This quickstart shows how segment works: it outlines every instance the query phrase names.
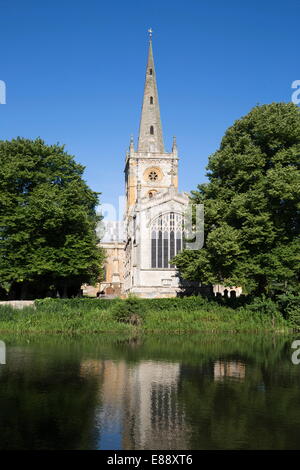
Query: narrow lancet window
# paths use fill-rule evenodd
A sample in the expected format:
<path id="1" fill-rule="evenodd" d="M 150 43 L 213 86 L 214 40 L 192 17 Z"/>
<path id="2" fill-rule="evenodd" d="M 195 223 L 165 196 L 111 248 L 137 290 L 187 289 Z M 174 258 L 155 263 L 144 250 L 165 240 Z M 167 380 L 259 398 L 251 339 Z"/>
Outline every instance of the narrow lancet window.
<path id="1" fill-rule="evenodd" d="M 150 126 L 150 135 L 154 135 L 154 127 L 152 126 Z"/>
<path id="2" fill-rule="evenodd" d="M 150 104 L 153 104 L 153 97 L 151 95 L 150 100 Z"/>

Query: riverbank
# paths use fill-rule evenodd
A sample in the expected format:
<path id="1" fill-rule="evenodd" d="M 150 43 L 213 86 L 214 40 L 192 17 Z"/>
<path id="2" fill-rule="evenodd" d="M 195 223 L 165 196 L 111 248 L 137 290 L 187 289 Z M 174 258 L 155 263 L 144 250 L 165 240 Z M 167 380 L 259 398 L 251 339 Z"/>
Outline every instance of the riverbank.
<path id="1" fill-rule="evenodd" d="M 265 311 L 259 308 L 255 309 L 252 305 L 237 306 L 233 307 L 218 304 L 215 300 L 210 301 L 201 297 L 192 297 L 180 299 L 151 299 L 137 300 L 133 313 L 135 321 L 131 322 L 132 316 L 132 305 L 119 300 L 75 299 L 66 300 L 58 299 L 47 299 L 35 302 L 35 306 L 25 307 L 21 310 L 14 309 L 10 306 L 0 306 L 0 332 L 29 333 L 78 334 L 124 333 L 129 334 L 148 333 L 233 332 L 253 332 L 266 331 L 289 332 L 292 326 L 277 310 Z M 126 316 L 118 315 L 119 309 L 123 310 L 125 305 Z"/>

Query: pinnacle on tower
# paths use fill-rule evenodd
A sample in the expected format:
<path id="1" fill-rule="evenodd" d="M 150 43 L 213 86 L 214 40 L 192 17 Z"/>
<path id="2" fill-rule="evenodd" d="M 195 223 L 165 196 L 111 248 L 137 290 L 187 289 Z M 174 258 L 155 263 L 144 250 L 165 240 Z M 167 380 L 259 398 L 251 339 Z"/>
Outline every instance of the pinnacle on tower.
<path id="1" fill-rule="evenodd" d="M 164 148 L 160 112 L 156 79 L 152 46 L 152 30 L 150 27 L 149 32 L 149 45 L 148 60 L 146 70 L 146 75 L 144 93 L 140 125 L 138 144 L 138 151 L 143 152 L 164 153 Z"/>
<path id="2" fill-rule="evenodd" d="M 177 156 L 178 153 L 177 144 L 176 136 L 173 136 L 172 152 L 173 154 Z"/>

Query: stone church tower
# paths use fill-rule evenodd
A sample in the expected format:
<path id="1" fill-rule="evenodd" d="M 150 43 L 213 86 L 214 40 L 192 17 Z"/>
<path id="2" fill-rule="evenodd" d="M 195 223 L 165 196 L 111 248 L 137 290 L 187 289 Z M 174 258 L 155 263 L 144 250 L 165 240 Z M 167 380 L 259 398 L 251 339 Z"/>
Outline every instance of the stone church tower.
<path id="1" fill-rule="evenodd" d="M 164 145 L 153 53 L 152 44 L 152 30 L 150 34 L 147 67 L 138 141 L 136 149 L 132 136 L 125 160 L 125 170 L 126 206 L 123 224 L 115 221 L 110 228 L 106 227 L 105 235 L 100 244 L 106 252 L 105 279 L 90 294 L 96 290 L 103 296 L 125 296 L 131 293 L 143 297 L 174 297 L 184 288 L 179 281 L 178 272 L 172 262 L 173 257 L 184 248 L 184 219 L 189 203 L 188 193 L 178 193 L 178 152 L 175 136 L 173 139 L 172 152 L 166 152 Z M 212 286 L 215 295 L 237 296 L 241 295 L 241 287 Z M 199 291 L 199 282 L 185 284 L 184 291 L 191 288 L 193 292 Z M 83 292 L 88 295 L 90 286 L 83 286 Z"/>
<path id="2" fill-rule="evenodd" d="M 152 30 L 150 34 L 148 57 L 143 100 L 137 149 L 135 149 L 133 138 L 131 138 L 129 149 L 126 155 L 125 170 L 126 199 L 125 228 L 125 239 L 124 293 L 132 293 L 145 297 L 154 297 L 175 296 L 180 288 L 176 269 L 171 263 L 172 258 L 183 248 L 183 214 L 188 204 L 188 194 L 178 194 L 178 155 L 176 139 L 173 138 L 172 152 L 166 152 L 164 146 L 152 45 Z"/>

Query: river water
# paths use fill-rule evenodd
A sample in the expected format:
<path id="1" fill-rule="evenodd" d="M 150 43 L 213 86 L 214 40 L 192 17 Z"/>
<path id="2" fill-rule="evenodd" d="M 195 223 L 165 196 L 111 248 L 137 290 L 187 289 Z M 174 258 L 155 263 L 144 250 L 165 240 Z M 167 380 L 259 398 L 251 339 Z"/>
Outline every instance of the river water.
<path id="1" fill-rule="evenodd" d="M 0 449 L 6 449 L 265 449 L 300 449 L 300 365 L 294 365 L 291 359 L 293 353 L 292 342 L 300 336 L 266 335 L 172 335 L 126 338 L 113 335 L 81 337 L 35 336 L 2 336 L 0 375 Z"/>

